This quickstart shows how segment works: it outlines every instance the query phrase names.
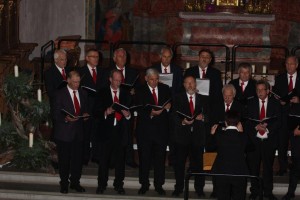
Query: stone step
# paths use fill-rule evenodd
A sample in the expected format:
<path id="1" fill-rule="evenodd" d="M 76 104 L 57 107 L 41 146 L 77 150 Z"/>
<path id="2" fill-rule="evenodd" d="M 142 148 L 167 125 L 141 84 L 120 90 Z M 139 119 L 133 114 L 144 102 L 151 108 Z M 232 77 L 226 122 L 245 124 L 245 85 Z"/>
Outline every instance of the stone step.
<path id="1" fill-rule="evenodd" d="M 97 183 L 97 177 L 93 175 L 83 175 L 81 181 L 82 186 L 86 187 L 87 193 L 77 193 L 71 190 L 65 195 L 59 193 L 59 176 L 46 173 L 18 172 L 4 171 L 0 171 L 0 199 L 41 199 L 45 200 L 50 199 L 101 199 L 144 199 L 148 200 L 167 199 L 172 199 L 171 194 L 173 190 L 175 181 L 174 179 L 166 179 L 166 183 L 164 184 L 164 188 L 168 194 L 164 197 L 158 196 L 154 190 L 153 186 L 150 186 L 150 191 L 145 194 L 147 195 L 141 196 L 137 195 L 137 192 L 140 187 L 137 177 L 126 177 L 124 187 L 126 191 L 126 195 L 119 195 L 113 190 L 112 183 L 113 177 L 109 177 L 108 188 L 103 195 L 95 194 Z M 274 183 L 274 194 L 280 199 L 286 192 L 288 187 L 288 183 Z M 212 190 L 212 184 L 210 180 L 206 181 L 205 190 L 206 195 L 208 198 Z M 191 199 L 198 199 L 193 190 L 193 181 L 191 181 L 190 186 L 191 191 L 190 196 Z M 297 199 L 300 199 L 300 189 L 296 190 Z M 183 200 L 183 195 L 179 198 Z M 249 194 L 249 187 L 247 190 Z M 152 178 L 150 182 L 153 182 Z"/>

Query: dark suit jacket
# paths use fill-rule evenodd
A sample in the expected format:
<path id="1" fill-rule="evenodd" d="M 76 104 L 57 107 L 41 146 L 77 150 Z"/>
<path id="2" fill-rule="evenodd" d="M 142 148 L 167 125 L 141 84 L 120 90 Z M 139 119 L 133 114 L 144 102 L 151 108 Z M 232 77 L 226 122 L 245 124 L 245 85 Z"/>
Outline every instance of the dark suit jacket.
<path id="1" fill-rule="evenodd" d="M 273 88 L 273 91 L 280 96 L 282 96 L 282 97 L 288 94 L 288 86 L 289 81 L 287 77 L 287 73 L 283 73 L 279 75 L 275 78 L 275 84 Z M 295 88 L 297 92 L 298 96 L 300 96 L 300 73 L 298 70 L 297 74 L 295 86 Z"/>
<path id="2" fill-rule="evenodd" d="M 183 118 L 179 116 L 176 112 L 177 111 L 184 113 L 191 116 L 189 104 L 189 100 L 187 96 L 186 91 L 177 95 L 173 100 L 173 106 L 172 119 L 173 123 L 171 125 L 172 131 L 172 136 L 171 140 L 176 144 L 184 144 L 182 145 L 192 144 L 204 147 L 205 143 L 205 136 L 206 130 L 205 123 L 209 120 L 205 117 L 205 122 L 197 120 L 196 119 L 192 125 L 182 125 Z M 196 93 L 195 109 L 194 113 L 203 113 L 206 117 L 209 113 L 209 106 L 208 97 L 201 95 Z M 191 127 L 192 129 L 194 131 L 191 131 Z"/>
<path id="3" fill-rule="evenodd" d="M 158 144 L 166 145 L 168 140 L 169 132 L 169 113 L 165 110 L 158 116 L 150 117 L 151 109 L 150 107 L 144 107 L 138 111 L 137 124 L 136 130 L 137 134 L 137 139 L 139 144 L 149 141 L 154 141 Z M 146 83 L 138 88 L 136 92 L 136 105 L 145 105 L 150 104 L 154 105 L 155 103 L 153 98 L 152 93 Z M 171 98 L 170 90 L 168 86 L 162 83 L 158 83 L 158 105 L 162 105 Z"/>
<path id="4" fill-rule="evenodd" d="M 173 96 L 178 93 L 183 91 L 184 90 L 183 85 L 183 73 L 182 69 L 178 66 L 175 66 L 177 65 L 171 63 L 170 66 L 170 70 L 172 74 L 173 72 L 173 78 L 171 92 L 172 90 L 172 96 Z M 161 63 L 159 63 L 159 64 L 151 66 L 150 68 L 154 68 L 154 69 L 158 70 L 159 73 L 162 73 L 161 67 Z"/>
<path id="5" fill-rule="evenodd" d="M 103 142 L 111 138 L 112 134 L 111 134 L 114 127 L 115 113 L 108 115 L 105 119 L 104 115 L 105 111 L 107 108 L 112 106 L 113 102 L 113 97 L 111 93 L 110 86 L 108 86 L 99 91 L 99 96 L 97 102 L 99 102 L 98 107 L 99 108 L 95 109 L 97 113 L 96 116 L 100 117 L 100 125 L 99 129 L 100 131 L 98 132 L 100 141 L 98 142 Z M 119 138 L 123 145 L 128 145 L 129 135 L 129 120 L 128 120 L 123 116 L 121 120 L 117 122 L 117 123 L 116 127 L 119 135 L 118 140 Z M 130 107 L 132 100 L 131 102 L 131 97 L 127 91 L 120 88 L 119 100 L 120 104 L 122 104 L 128 107 Z M 133 117 L 132 115 L 131 118 Z"/>
<path id="6" fill-rule="evenodd" d="M 84 122 L 82 118 L 74 122 L 65 122 L 65 114 L 61 112 L 61 109 L 64 109 L 74 115 L 75 115 L 75 111 L 73 103 L 72 98 L 66 86 L 56 93 L 55 97 L 54 106 L 53 118 L 54 122 L 54 139 L 55 139 L 66 142 L 70 142 L 74 140 L 81 141 L 83 140 L 83 126 Z M 85 92 L 80 89 L 79 88 L 79 92 L 80 104 L 81 108 L 80 111 L 81 111 L 80 115 L 81 115 L 88 112 L 87 96 Z"/>
<path id="7" fill-rule="evenodd" d="M 212 170 L 213 173 L 230 174 L 241 175 L 245 175 L 249 174 L 248 168 L 246 163 L 245 152 L 246 145 L 247 141 L 247 135 L 244 133 L 240 133 L 236 130 L 230 129 L 225 131 L 217 132 L 214 136 L 217 142 L 217 156 L 213 165 Z"/>
<path id="8" fill-rule="evenodd" d="M 125 81 L 123 81 L 127 84 L 133 84 L 139 74 L 137 70 L 133 68 L 126 66 L 125 67 Z M 112 71 L 113 69 L 117 69 L 118 68 L 114 65 L 115 66 L 108 69 L 109 72 Z M 135 84 L 134 87 L 137 87 L 139 84 L 139 79 L 138 79 Z M 109 84 L 109 73 L 108 72 L 107 80 Z M 128 90 L 128 88 L 125 87 L 123 88 Z M 122 84 L 121 87 L 123 87 Z"/>
<path id="9" fill-rule="evenodd" d="M 54 100 L 54 97 L 57 90 L 60 89 L 59 87 L 63 81 L 64 80 L 60 72 L 55 65 L 53 65 L 46 71 L 45 72 L 45 85 L 47 93 L 51 103 L 52 100 Z M 71 68 L 67 67 L 66 66 L 65 71 L 66 75 L 70 72 Z"/>
<path id="10" fill-rule="evenodd" d="M 97 67 L 97 80 L 96 85 L 94 82 L 91 74 L 87 66 L 87 64 L 79 69 L 79 71 L 81 78 L 81 86 L 86 86 L 91 88 L 97 91 L 99 91 L 106 86 L 107 82 L 106 80 L 108 72 L 107 69 L 102 69 L 104 68 Z M 87 91 L 89 106 L 89 107 L 91 110 L 91 112 L 94 108 L 95 101 L 97 94 L 89 91 Z"/>
<path id="11" fill-rule="evenodd" d="M 270 117 L 277 116 L 277 118 L 276 119 L 269 122 L 267 128 L 269 130 L 268 139 L 274 141 L 275 144 L 278 133 L 278 129 L 280 128 L 281 124 L 281 117 L 280 106 L 279 102 L 275 99 L 269 96 L 268 101 L 267 108 L 266 117 Z M 257 98 L 253 98 L 255 99 L 251 99 L 248 103 L 247 112 L 247 117 L 250 118 L 255 119 L 259 119 L 260 110 L 259 109 L 259 99 Z M 257 143 L 260 139 L 256 137 L 257 131 L 256 132 L 255 127 L 258 123 L 248 120 L 245 125 L 245 130 L 249 135 L 249 137 L 253 143 L 253 144 Z"/>
<path id="12" fill-rule="evenodd" d="M 255 97 L 257 96 L 256 91 L 256 81 L 253 79 L 249 79 L 248 83 L 243 94 L 242 89 L 239 83 L 239 78 L 238 78 L 229 82 L 229 84 L 231 84 L 235 87 L 236 91 L 236 93 L 235 100 L 239 101 L 243 104 L 246 104 L 247 102 L 247 98 L 251 97 Z"/>
<path id="13" fill-rule="evenodd" d="M 224 102 L 222 102 L 214 107 L 211 113 L 212 113 L 211 117 L 210 118 L 212 123 L 211 123 L 212 125 L 225 120 L 225 106 Z M 240 115 L 241 120 L 243 118 L 244 112 L 243 105 L 238 102 L 239 101 L 234 100 L 231 105 L 230 110 L 238 112 Z"/>
<path id="14" fill-rule="evenodd" d="M 216 104 L 222 102 L 222 89 L 223 85 L 221 77 L 221 73 L 219 70 L 212 67 L 208 67 L 207 70 L 206 74 L 206 78 L 210 79 L 210 86 L 209 95 L 212 107 Z M 200 66 L 195 66 L 190 68 L 185 72 L 185 76 L 193 76 L 196 78 L 200 78 L 199 67 Z"/>

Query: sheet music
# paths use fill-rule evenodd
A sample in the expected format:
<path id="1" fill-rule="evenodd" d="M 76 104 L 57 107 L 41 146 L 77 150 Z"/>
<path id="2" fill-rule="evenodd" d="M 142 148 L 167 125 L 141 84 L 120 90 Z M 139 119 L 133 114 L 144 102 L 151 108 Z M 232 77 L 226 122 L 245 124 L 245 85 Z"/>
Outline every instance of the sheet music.
<path id="1" fill-rule="evenodd" d="M 209 95 L 210 81 L 209 79 L 196 79 L 197 89 L 197 91 L 199 94 L 208 96 Z"/>
<path id="2" fill-rule="evenodd" d="M 160 82 L 161 82 L 169 86 L 170 87 L 172 87 L 173 77 L 173 73 L 167 73 L 163 74 L 159 74 L 159 78 Z"/>

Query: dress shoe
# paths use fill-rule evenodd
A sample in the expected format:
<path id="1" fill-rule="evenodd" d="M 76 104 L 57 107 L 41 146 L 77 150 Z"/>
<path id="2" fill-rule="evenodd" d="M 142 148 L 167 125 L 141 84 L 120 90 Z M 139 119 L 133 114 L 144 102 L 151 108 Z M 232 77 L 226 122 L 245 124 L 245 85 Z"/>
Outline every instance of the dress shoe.
<path id="1" fill-rule="evenodd" d="M 125 194 L 125 191 L 123 187 L 122 186 L 120 187 L 114 187 L 114 190 L 118 192 L 117 193 L 122 195 Z"/>
<path id="2" fill-rule="evenodd" d="M 198 196 L 198 197 L 202 198 L 205 197 L 205 193 L 201 190 L 200 191 L 196 191 L 196 192 Z"/>
<path id="3" fill-rule="evenodd" d="M 68 192 L 68 186 L 61 186 L 60 191 L 60 193 L 67 194 Z"/>
<path id="4" fill-rule="evenodd" d="M 268 195 L 264 195 L 264 199 L 265 198 L 269 200 L 277 200 L 277 198 L 272 194 Z"/>
<path id="5" fill-rule="evenodd" d="M 250 194 L 249 199 L 250 200 L 256 200 L 257 199 L 257 195 L 253 194 Z"/>
<path id="6" fill-rule="evenodd" d="M 70 188 L 71 189 L 72 189 L 76 191 L 77 192 L 85 192 L 85 188 L 84 188 L 79 184 L 72 185 L 71 183 Z"/>
<path id="7" fill-rule="evenodd" d="M 175 189 L 172 194 L 172 196 L 177 197 L 179 197 L 181 193 L 184 193 L 182 192 L 184 191 Z"/>
<path id="8" fill-rule="evenodd" d="M 166 195 L 166 194 L 165 190 L 161 187 L 156 187 L 155 190 L 159 195 Z"/>
<path id="9" fill-rule="evenodd" d="M 295 196 L 294 194 L 290 194 L 288 193 L 284 196 L 283 196 L 281 200 L 294 200 Z"/>
<path id="10" fill-rule="evenodd" d="M 217 198 L 216 195 L 215 191 L 213 191 L 210 196 L 210 199 L 216 199 Z"/>
<path id="11" fill-rule="evenodd" d="M 141 195 L 142 195 L 146 193 L 149 189 L 149 187 L 143 186 L 139 189 L 138 194 Z"/>
<path id="12" fill-rule="evenodd" d="M 105 190 L 105 188 L 101 187 L 98 186 L 96 190 L 96 194 L 103 194 Z"/>

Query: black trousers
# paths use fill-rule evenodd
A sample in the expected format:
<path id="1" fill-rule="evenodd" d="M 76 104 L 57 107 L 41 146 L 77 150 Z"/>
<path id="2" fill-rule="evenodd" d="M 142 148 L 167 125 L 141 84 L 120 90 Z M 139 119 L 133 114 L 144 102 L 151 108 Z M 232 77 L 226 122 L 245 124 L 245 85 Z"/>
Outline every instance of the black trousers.
<path id="1" fill-rule="evenodd" d="M 122 145 L 121 137 L 118 132 L 118 127 L 113 127 L 112 129 L 111 135 L 108 140 L 104 141 L 101 143 L 99 145 L 100 156 L 98 170 L 98 186 L 106 189 L 109 173 L 109 169 L 111 165 L 113 165 L 115 169 L 115 177 L 114 184 L 113 182 L 114 187 L 120 187 L 124 185 L 125 171 L 126 148 L 126 146 Z"/>
<path id="2" fill-rule="evenodd" d="M 283 111 L 282 122 L 281 120 L 281 125 L 278 136 L 278 155 L 279 167 L 279 171 L 283 171 L 281 172 L 287 171 L 288 165 L 288 158 L 287 153 L 288 149 L 289 137 L 290 134 L 289 133 L 287 122 L 288 116 L 287 111 Z"/>
<path id="3" fill-rule="evenodd" d="M 149 179 L 149 175 L 152 164 L 153 164 L 154 172 L 154 187 L 158 188 L 162 186 L 165 182 L 165 170 L 166 148 L 166 144 L 160 144 L 154 141 L 147 141 L 139 138 L 138 143 L 139 165 L 139 183 L 143 186 L 148 187 L 150 184 Z"/>
<path id="4" fill-rule="evenodd" d="M 176 190 L 183 191 L 184 187 L 185 167 L 186 161 L 189 156 L 190 163 L 189 168 L 192 172 L 202 172 L 203 170 L 203 147 L 192 144 L 185 145 L 177 144 L 175 146 L 176 151 L 175 154 L 175 163 L 174 167 L 175 175 L 176 182 L 175 187 Z M 203 189 L 205 182 L 205 178 L 201 176 L 196 176 L 195 178 L 194 187 L 196 191 L 203 191 Z"/>
<path id="5" fill-rule="evenodd" d="M 61 178 L 60 184 L 63 186 L 67 186 L 69 183 L 69 179 L 71 183 L 75 185 L 80 183 L 81 174 L 82 170 L 82 160 L 83 148 L 83 144 L 81 141 L 63 142 L 65 141 L 56 140 L 58 159 L 59 170 L 60 180 Z"/>
<path id="6" fill-rule="evenodd" d="M 289 182 L 288 193 L 292 195 L 294 194 L 297 187 L 298 180 L 300 179 L 300 137 L 298 136 L 291 136 L 291 141 L 292 165 L 290 172 L 289 178 Z"/>
<path id="7" fill-rule="evenodd" d="M 246 192 L 247 182 L 246 178 L 240 177 L 216 177 L 215 179 L 217 188 L 216 191 L 217 199 L 220 200 L 244 200 L 246 196 Z"/>
<path id="8" fill-rule="evenodd" d="M 256 142 L 254 143 L 255 147 L 254 151 L 248 152 L 247 155 L 247 161 L 250 173 L 250 175 L 257 176 L 259 176 L 260 169 L 261 163 L 262 161 L 263 169 L 263 175 L 262 173 L 263 181 L 263 187 L 264 195 L 270 195 L 272 194 L 273 186 L 273 166 L 275 154 L 276 146 L 276 139 L 278 138 L 271 138 L 263 140 L 259 139 L 260 138 L 255 138 Z M 252 194 L 257 195 L 259 194 L 259 184 L 258 180 L 251 179 L 251 186 L 250 190 Z"/>

